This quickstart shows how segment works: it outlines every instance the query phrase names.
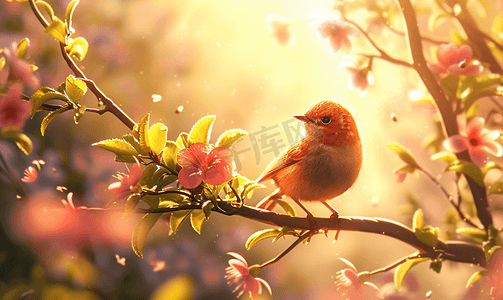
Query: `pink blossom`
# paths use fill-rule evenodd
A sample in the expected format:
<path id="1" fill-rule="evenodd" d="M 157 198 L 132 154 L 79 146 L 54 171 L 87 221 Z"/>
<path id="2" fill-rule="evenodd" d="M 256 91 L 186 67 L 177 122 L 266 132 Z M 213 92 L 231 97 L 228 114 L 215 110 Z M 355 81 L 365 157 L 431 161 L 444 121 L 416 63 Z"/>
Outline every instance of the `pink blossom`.
<path id="1" fill-rule="evenodd" d="M 64 205 L 66 209 L 74 210 L 79 209 L 87 209 L 87 207 L 83 206 L 75 207 L 73 201 L 73 194 L 71 191 L 67 196 L 67 200 L 62 199 L 61 201 L 63 205 Z"/>
<path id="2" fill-rule="evenodd" d="M 248 292 L 250 297 L 253 298 L 258 295 L 262 293 L 262 286 L 263 284 L 272 296 L 272 291 L 268 283 L 263 279 L 258 277 L 254 277 L 250 272 L 250 269 L 255 268 L 254 272 L 258 266 L 249 267 L 244 257 L 237 253 L 232 252 L 228 252 L 228 254 L 235 258 L 228 261 L 230 266 L 226 268 L 226 273 L 227 284 L 231 286 L 236 285 L 234 292 L 239 291 L 238 298 L 246 291 Z"/>
<path id="3" fill-rule="evenodd" d="M 352 90 L 358 90 L 358 95 L 363 98 L 367 93 L 369 85 L 374 85 L 374 78 L 372 73 L 367 66 L 363 68 L 353 61 L 349 60 L 344 61 L 340 62 L 338 66 L 341 68 L 344 68 L 351 73 L 352 79 L 348 83 L 348 88 Z"/>
<path id="4" fill-rule="evenodd" d="M 484 118 L 480 117 L 476 117 L 470 120 L 467 126 L 466 124 L 466 115 L 458 115 L 457 120 L 460 134 L 451 136 L 442 143 L 447 150 L 457 153 L 468 150 L 471 159 L 478 167 L 484 167 L 487 161 L 486 151 L 497 157 L 501 157 L 503 153 L 503 150 L 500 144 L 494 141 L 499 137 L 500 133 L 498 130 L 489 130 L 484 128 L 485 122 Z"/>
<path id="5" fill-rule="evenodd" d="M 483 69 L 481 65 L 477 62 L 472 61 L 473 53 L 471 47 L 467 45 L 463 45 L 458 47 L 453 42 L 448 44 L 443 44 L 438 47 L 437 56 L 438 64 L 428 63 L 428 66 L 436 73 L 443 77 L 448 73 L 456 75 L 460 75 L 471 76 L 479 74 Z"/>
<path id="6" fill-rule="evenodd" d="M 6 57 L 10 64 L 12 72 L 24 83 L 31 88 L 36 88 L 40 85 L 40 81 L 38 77 L 34 73 L 33 66 L 23 59 L 17 57 L 16 55 L 17 51 L 17 47 L 16 43 L 12 43 L 11 49 L 4 48 L 4 52 Z"/>
<path id="7" fill-rule="evenodd" d="M 166 269 L 166 263 L 165 261 L 157 260 L 156 261 L 152 261 L 148 262 L 153 266 L 153 272 L 158 272 Z"/>
<path id="8" fill-rule="evenodd" d="M 363 272 L 359 274 L 358 273 L 355 267 L 352 263 L 345 259 L 339 258 L 341 260 L 349 267 L 338 272 L 336 276 L 336 284 L 339 290 L 343 290 L 344 294 L 343 295 L 348 299 L 354 300 L 375 299 L 379 299 L 379 290 L 376 285 L 372 283 L 365 280 L 369 275 Z"/>
<path id="9" fill-rule="evenodd" d="M 395 170 L 394 169 L 393 174 L 397 175 L 397 183 L 399 183 L 403 182 L 406 177 L 407 173 L 402 170 L 400 169 L 402 168 L 400 168 Z"/>
<path id="10" fill-rule="evenodd" d="M 359 32 L 357 28 L 341 19 L 336 18 L 336 19 L 322 21 L 318 26 L 319 32 L 322 38 L 329 38 L 333 51 L 337 52 L 339 49 L 348 54 L 351 51 L 352 47 L 349 37 L 355 37 L 359 35 Z"/>
<path id="11" fill-rule="evenodd" d="M 488 271 L 489 269 L 488 278 L 488 284 L 489 284 L 488 288 L 490 292 L 491 299 L 503 299 L 503 287 L 501 283 L 503 282 L 503 249 L 498 248 L 493 253 L 488 261 Z"/>
<path id="12" fill-rule="evenodd" d="M 266 17 L 266 19 L 268 26 L 276 39 L 280 45 L 285 46 L 289 44 L 291 40 L 290 24 L 286 21 L 286 19 L 280 16 L 276 15 L 270 15 Z"/>
<path id="13" fill-rule="evenodd" d="M 139 162 L 135 156 L 136 163 L 132 167 L 128 175 L 119 173 L 117 177 L 118 181 L 113 183 L 108 186 L 108 190 L 113 193 L 118 195 L 112 199 L 107 205 L 108 206 L 117 201 L 126 197 L 133 191 L 136 189 L 139 189 L 138 184 L 142 174 L 141 166 Z"/>
<path id="14" fill-rule="evenodd" d="M 34 167 L 30 166 L 29 167 L 25 169 L 24 174 L 25 175 L 21 180 L 24 182 L 34 182 L 37 178 L 37 171 Z"/>
<path id="15" fill-rule="evenodd" d="M 117 253 L 115 256 L 118 264 L 123 265 L 121 266 L 125 266 L 126 264 L 126 259 L 125 257 L 121 258 Z"/>
<path id="16" fill-rule="evenodd" d="M 202 143 L 194 143 L 189 148 L 181 150 L 177 156 L 178 163 L 184 168 L 178 173 L 178 179 L 181 185 L 186 188 L 194 188 L 200 185 L 203 180 L 207 183 L 213 185 L 219 185 L 231 179 L 232 177 L 232 164 L 233 158 L 231 150 L 226 147 L 216 147 Z"/>
<path id="17" fill-rule="evenodd" d="M 26 101 L 21 100 L 22 87 L 21 83 L 14 83 L 10 88 L 8 92 L 0 98 L 0 127 L 12 126 L 18 129 L 22 129 L 26 121 L 30 115 L 30 103 Z"/>

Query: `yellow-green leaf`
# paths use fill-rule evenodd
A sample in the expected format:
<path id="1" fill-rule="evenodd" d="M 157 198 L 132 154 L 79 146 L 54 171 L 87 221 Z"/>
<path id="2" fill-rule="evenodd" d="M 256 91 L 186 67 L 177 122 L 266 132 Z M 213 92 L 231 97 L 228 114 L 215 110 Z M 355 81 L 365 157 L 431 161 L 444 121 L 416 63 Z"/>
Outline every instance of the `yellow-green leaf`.
<path id="1" fill-rule="evenodd" d="M 487 233 L 485 231 L 475 228 L 458 228 L 457 230 L 456 228 L 456 233 L 461 234 L 467 237 L 472 241 L 476 243 L 480 243 L 480 244 L 484 242 L 488 239 Z"/>
<path id="2" fill-rule="evenodd" d="M 294 208 L 291 204 L 286 201 L 279 199 L 275 199 L 276 203 L 280 205 L 285 211 L 289 216 L 295 217 L 296 215 L 295 209 Z"/>
<path id="3" fill-rule="evenodd" d="M 459 161 L 458 163 L 447 167 L 447 170 L 456 172 L 461 173 L 473 179 L 479 186 L 484 187 L 483 174 L 481 170 L 478 166 L 471 162 L 463 161 Z"/>
<path id="4" fill-rule="evenodd" d="M 137 139 L 131 134 L 125 134 L 123 137 L 123 139 L 133 146 L 135 149 L 139 154 L 148 155 L 148 153 L 142 150 Z"/>
<path id="5" fill-rule="evenodd" d="M 217 140 L 216 145 L 218 147 L 222 146 L 223 147 L 231 148 L 238 140 L 247 135 L 247 132 L 243 130 L 239 129 L 233 129 L 225 131 Z"/>
<path id="6" fill-rule="evenodd" d="M 209 218 L 211 214 L 212 209 L 214 208 L 214 204 L 209 200 L 202 204 L 202 210 L 205 216 L 205 218 L 206 222 Z"/>
<path id="7" fill-rule="evenodd" d="M 148 135 L 149 127 L 149 119 L 150 115 L 149 113 L 138 123 L 139 143 L 141 148 L 146 152 L 150 152 L 149 141 Z"/>
<path id="8" fill-rule="evenodd" d="M 158 123 L 151 126 L 148 132 L 148 144 L 151 150 L 154 154 L 155 155 L 159 155 L 164 149 L 166 145 L 167 137 L 167 133 L 168 129 L 165 125 L 161 123 Z"/>
<path id="9" fill-rule="evenodd" d="M 80 119 L 84 114 L 86 111 L 86 107 L 84 105 L 76 104 L 78 105 L 74 105 L 74 120 L 75 124 L 79 124 L 78 123 Z"/>
<path id="10" fill-rule="evenodd" d="M 31 100 L 29 101 L 33 104 L 32 105 L 30 112 L 32 119 L 34 115 L 40 107 L 41 106 L 46 102 L 50 100 L 56 99 L 66 101 L 64 102 L 70 103 L 70 100 L 64 94 L 60 93 L 53 89 L 48 87 L 41 87 L 35 91 L 31 96 Z"/>
<path id="11" fill-rule="evenodd" d="M 49 123 L 57 116 L 66 111 L 72 109 L 67 105 L 69 104 L 65 104 L 64 106 L 56 110 L 51 112 L 42 120 L 41 127 L 41 133 L 43 137 L 45 134 L 46 129 Z"/>
<path id="12" fill-rule="evenodd" d="M 280 229 L 264 229 L 266 230 L 261 230 L 256 232 L 249 237 L 245 244 L 246 249 L 248 250 L 256 243 L 261 240 L 268 238 L 275 237 L 282 232 L 281 231 Z"/>
<path id="13" fill-rule="evenodd" d="M 177 161 L 177 155 L 180 150 L 181 150 L 175 142 L 171 141 L 167 141 L 166 143 L 166 147 L 164 150 L 162 157 L 163 163 L 169 168 L 174 171 L 176 171 Z"/>
<path id="14" fill-rule="evenodd" d="M 163 300 L 168 299 L 185 300 L 189 300 L 194 299 L 195 289 L 195 282 L 190 276 L 186 275 L 179 275 L 175 277 L 168 280 L 159 286 L 155 290 L 149 300 Z"/>
<path id="15" fill-rule="evenodd" d="M 65 17 L 65 21 L 67 25 L 70 34 L 74 32 L 74 30 L 71 25 L 72 25 L 72 20 L 74 11 L 76 7 L 79 2 L 79 0 L 72 0 L 68 5 L 66 10 Z"/>
<path id="16" fill-rule="evenodd" d="M 176 142 L 177 146 L 181 149 L 184 149 L 189 147 L 189 141 L 188 143 L 189 134 L 184 132 L 181 132 L 178 137 Z"/>
<path id="17" fill-rule="evenodd" d="M 433 155 L 431 157 L 432 160 L 437 160 L 445 162 L 451 165 L 458 161 L 456 155 L 450 152 L 443 151 L 445 152 L 440 152 L 436 153 Z"/>
<path id="18" fill-rule="evenodd" d="M 134 229 L 132 237 L 132 246 L 133 250 L 139 257 L 143 258 L 143 252 L 147 237 L 150 231 L 162 214 L 158 213 L 150 213 L 145 215 L 144 215 L 142 219 L 138 222 Z"/>
<path id="19" fill-rule="evenodd" d="M 29 40 L 28 38 L 24 38 L 18 43 L 17 47 L 17 51 L 16 56 L 23 59 L 25 58 L 28 50 L 29 44 Z"/>
<path id="20" fill-rule="evenodd" d="M 190 215 L 190 219 L 192 227 L 199 235 L 201 233 L 201 229 L 202 225 L 206 218 L 205 214 L 202 209 L 196 209 L 198 210 L 193 210 L 191 214 Z"/>
<path id="21" fill-rule="evenodd" d="M 33 147 L 30 138 L 26 135 L 20 130 L 12 126 L 2 127 L 0 133 L 2 138 L 10 140 L 15 142 L 19 149 L 23 151 L 28 156 L 31 152 Z"/>
<path id="22" fill-rule="evenodd" d="M 417 264 L 425 261 L 429 259 L 430 258 L 418 258 L 414 259 L 411 259 L 402 264 L 395 269 L 394 277 L 394 281 L 397 288 L 398 289 L 400 289 L 403 279 L 407 273 L 411 268 Z"/>
<path id="23" fill-rule="evenodd" d="M 258 183 L 254 181 L 247 181 L 243 186 L 243 191 L 241 195 L 242 198 L 246 197 L 250 199 L 251 199 L 253 195 L 253 192 L 255 189 L 264 188 L 266 187 L 262 184 Z M 242 178 L 244 177 L 239 177 Z"/>
<path id="24" fill-rule="evenodd" d="M 47 28 L 44 31 L 49 34 L 61 43 L 65 45 L 66 45 L 66 27 L 65 23 L 55 16 L 54 18 Z"/>
<path id="25" fill-rule="evenodd" d="M 87 54 L 89 46 L 87 40 L 82 37 L 78 37 L 74 39 L 70 39 L 70 42 L 66 49 L 69 55 L 75 57 L 77 60 L 82 61 L 85 57 Z"/>
<path id="26" fill-rule="evenodd" d="M 474 283 L 480 279 L 486 276 L 488 271 L 486 270 L 481 270 L 483 271 L 478 271 L 473 274 L 472 275 L 469 279 L 466 285 L 466 288 L 468 288 Z"/>
<path id="27" fill-rule="evenodd" d="M 392 142 L 388 143 L 389 148 L 399 155 L 400 158 L 409 165 L 416 167 L 418 165 L 417 164 L 411 153 L 402 146 L 396 143 L 390 143 Z"/>
<path id="28" fill-rule="evenodd" d="M 0 57 L 0 71 L 3 69 L 6 63 L 6 61 L 5 57 Z"/>
<path id="29" fill-rule="evenodd" d="M 127 216 L 133 213 L 135 210 L 141 198 L 141 195 L 139 194 L 131 194 L 126 201 L 125 208 L 125 216 Z"/>
<path id="30" fill-rule="evenodd" d="M 93 142 L 92 146 L 97 146 L 104 149 L 120 155 L 136 155 L 138 154 L 135 148 L 130 144 L 126 141 L 121 139 L 109 139 L 94 143 Z"/>
<path id="31" fill-rule="evenodd" d="M 439 227 L 425 226 L 423 228 L 417 229 L 414 232 L 415 236 L 423 243 L 427 245 L 432 247 L 435 246 L 438 241 L 438 237 L 440 233 Z"/>
<path id="32" fill-rule="evenodd" d="M 81 80 L 76 78 L 72 75 L 71 75 L 66 78 L 65 86 L 66 92 L 68 96 L 73 103 L 78 103 L 80 99 L 84 96 L 87 90 L 87 86 L 86 83 Z"/>
<path id="33" fill-rule="evenodd" d="M 414 214 L 413 219 L 413 231 L 417 231 L 416 230 L 424 227 L 425 225 L 424 221 L 424 217 L 423 213 L 421 209 L 417 209 Z"/>
<path id="34" fill-rule="evenodd" d="M 36 3 L 36 4 L 41 6 L 47 13 L 48 14 L 51 21 L 53 20 L 55 16 L 54 12 L 52 8 L 47 2 L 39 0 L 37 0 Z"/>
<path id="35" fill-rule="evenodd" d="M 189 216 L 192 211 L 193 210 L 183 210 L 179 211 L 176 211 L 171 213 L 170 220 L 170 225 L 171 229 L 175 235 L 177 232 L 179 227 L 184 220 Z"/>
<path id="36" fill-rule="evenodd" d="M 191 144 L 198 143 L 204 143 L 208 145 L 211 134 L 212 126 L 215 119 L 215 115 L 211 115 L 202 118 L 194 125 L 189 134 L 188 143 L 190 147 Z"/>

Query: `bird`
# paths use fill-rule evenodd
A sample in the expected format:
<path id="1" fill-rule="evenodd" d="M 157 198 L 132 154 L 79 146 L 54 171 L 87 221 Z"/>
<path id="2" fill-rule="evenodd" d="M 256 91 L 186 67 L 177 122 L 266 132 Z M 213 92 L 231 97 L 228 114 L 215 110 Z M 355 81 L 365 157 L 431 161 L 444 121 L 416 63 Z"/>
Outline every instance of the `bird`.
<path id="1" fill-rule="evenodd" d="M 326 201 L 334 199 L 344 193 L 353 186 L 359 174 L 364 156 L 362 145 L 357 123 L 349 110 L 340 103 L 331 99 L 323 99 L 317 101 L 307 108 L 303 115 L 292 115 L 305 124 L 306 136 L 284 150 L 270 163 L 262 174 L 255 180 L 260 183 L 272 179 L 278 187 L 274 192 L 259 203 L 256 207 L 273 209 L 276 200 L 287 196 L 294 200 L 306 213 L 310 223 L 310 227 L 315 228 L 316 224 L 314 217 L 304 206 L 300 201 L 310 202 L 314 201 L 321 202 L 332 211 L 331 217 L 338 217 L 338 212 L 330 205 Z"/>

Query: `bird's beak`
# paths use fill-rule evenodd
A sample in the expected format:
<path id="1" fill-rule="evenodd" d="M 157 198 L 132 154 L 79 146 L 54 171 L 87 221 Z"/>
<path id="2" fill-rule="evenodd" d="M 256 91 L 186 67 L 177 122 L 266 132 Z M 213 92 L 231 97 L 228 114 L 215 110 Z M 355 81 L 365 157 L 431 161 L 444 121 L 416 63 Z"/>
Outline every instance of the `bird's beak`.
<path id="1" fill-rule="evenodd" d="M 293 115 L 293 117 L 303 122 L 309 122 L 312 120 L 310 120 L 304 115 Z"/>

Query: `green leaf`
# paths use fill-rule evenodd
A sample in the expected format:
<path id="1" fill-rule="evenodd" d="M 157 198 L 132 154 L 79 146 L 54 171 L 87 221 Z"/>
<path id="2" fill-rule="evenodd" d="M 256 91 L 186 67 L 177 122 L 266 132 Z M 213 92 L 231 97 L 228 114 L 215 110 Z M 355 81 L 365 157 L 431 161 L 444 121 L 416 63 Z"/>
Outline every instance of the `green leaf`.
<path id="1" fill-rule="evenodd" d="M 29 44 L 29 40 L 28 38 L 24 38 L 18 43 L 17 47 L 17 51 L 16 56 L 23 59 L 25 58 L 28 50 Z"/>
<path id="2" fill-rule="evenodd" d="M 160 190 L 165 187 L 165 186 L 174 182 L 178 179 L 178 177 L 174 175 L 169 175 L 167 176 L 166 176 L 158 183 L 157 190 Z"/>
<path id="3" fill-rule="evenodd" d="M 499 181 L 497 182 L 492 183 L 488 190 L 488 194 L 503 194 L 503 181 Z"/>
<path id="4" fill-rule="evenodd" d="M 206 218 L 206 216 L 202 209 L 196 209 L 198 210 L 193 210 L 191 214 L 190 215 L 190 219 L 192 227 L 198 234 L 201 234 L 201 229 L 203 222 Z"/>
<path id="5" fill-rule="evenodd" d="M 280 205 L 285 211 L 289 216 L 295 217 L 296 215 L 295 209 L 294 208 L 291 204 L 286 201 L 279 199 L 275 199 L 276 203 Z"/>
<path id="6" fill-rule="evenodd" d="M 48 14 L 51 21 L 53 20 L 55 16 L 54 12 L 52 8 L 47 2 L 39 0 L 37 0 L 36 3 L 36 4 L 41 6 L 47 13 Z"/>
<path id="7" fill-rule="evenodd" d="M 417 164 L 411 153 L 400 145 L 395 143 L 388 143 L 389 148 L 398 154 L 401 159 L 408 164 L 415 167 L 417 166 Z"/>
<path id="8" fill-rule="evenodd" d="M 484 183 L 483 179 L 484 179 L 481 169 L 478 166 L 471 162 L 463 161 L 459 161 L 458 163 L 447 167 L 447 170 L 456 172 L 461 173 L 473 179 L 479 186 L 484 187 Z"/>
<path id="9" fill-rule="evenodd" d="M 66 50 L 70 56 L 75 57 L 77 60 L 82 61 L 85 57 L 86 56 L 88 51 L 89 45 L 86 39 L 82 37 L 78 37 L 74 39 L 70 39 L 70 43 L 69 44 L 66 48 Z"/>
<path id="10" fill-rule="evenodd" d="M 72 109 L 67 105 L 69 104 L 65 104 L 65 105 L 58 109 L 49 113 L 48 115 L 43 118 L 41 125 L 41 132 L 42 136 L 44 136 L 46 129 L 49 123 L 57 116 L 66 111 Z"/>
<path id="11" fill-rule="evenodd" d="M 191 144 L 198 143 L 203 143 L 208 144 L 210 138 L 212 126 L 215 119 L 215 115 L 211 115 L 202 118 L 194 125 L 189 134 L 188 143 L 190 147 Z"/>
<path id="12" fill-rule="evenodd" d="M 148 153 L 150 152 L 148 133 L 149 129 L 149 119 L 150 115 L 149 113 L 138 123 L 139 143 L 142 150 Z"/>
<path id="13" fill-rule="evenodd" d="M 147 237 L 150 231 L 162 214 L 158 213 L 151 213 L 144 215 L 142 219 L 138 222 L 134 229 L 132 237 L 132 247 L 137 256 L 143 258 L 143 252 Z"/>
<path id="14" fill-rule="evenodd" d="M 117 154 L 114 159 L 117 162 L 133 163 L 137 162 L 134 159 L 132 155 L 122 154 Z"/>
<path id="15" fill-rule="evenodd" d="M 30 114 L 32 118 L 39 108 L 46 102 L 50 100 L 56 99 L 66 101 L 64 102 L 70 103 L 70 101 L 67 97 L 67 96 L 54 90 L 54 89 L 47 87 L 41 87 L 35 91 L 31 96 L 30 102 L 32 103 Z"/>
<path id="16" fill-rule="evenodd" d="M 133 146 L 138 153 L 139 154 L 148 155 L 148 153 L 142 150 L 137 139 L 131 134 L 125 134 L 123 137 L 124 140 Z"/>
<path id="17" fill-rule="evenodd" d="M 72 20 L 74 11 L 76 7 L 79 2 L 79 0 L 72 0 L 68 5 L 66 10 L 65 17 L 65 21 L 67 25 L 70 34 L 74 32 L 74 30 L 71 25 L 72 25 Z"/>
<path id="18" fill-rule="evenodd" d="M 141 195 L 139 194 L 130 194 L 126 202 L 125 207 L 125 216 L 128 216 L 134 212 L 141 198 Z"/>
<path id="19" fill-rule="evenodd" d="M 212 209 L 215 207 L 213 203 L 209 200 L 202 204 L 202 210 L 205 216 L 205 218 L 206 222 L 209 218 L 211 214 Z"/>
<path id="20" fill-rule="evenodd" d="M 423 227 L 414 231 L 415 236 L 423 243 L 427 245 L 432 247 L 436 245 L 439 239 L 438 238 L 440 234 L 440 231 L 438 227 L 426 226 Z"/>
<path id="21" fill-rule="evenodd" d="M 0 71 L 3 69 L 6 63 L 6 61 L 5 57 L 0 57 Z"/>
<path id="22" fill-rule="evenodd" d="M 77 104 L 79 101 L 85 94 L 87 90 L 87 86 L 86 83 L 81 80 L 76 78 L 72 75 L 71 75 L 66 78 L 65 85 L 66 92 L 68 96 L 73 103 Z"/>
<path id="23" fill-rule="evenodd" d="M 486 232 L 482 230 L 475 228 L 458 228 L 457 230 L 456 228 L 456 233 L 464 235 L 472 241 L 476 243 L 480 243 L 481 244 L 486 241 L 488 237 Z"/>
<path id="24" fill-rule="evenodd" d="M 264 188 L 266 187 L 262 184 L 258 183 L 254 181 L 247 181 L 243 186 L 243 190 L 241 194 L 242 199 L 243 198 L 246 197 L 250 199 L 251 199 L 253 195 L 253 192 L 255 189 Z"/>
<path id="25" fill-rule="evenodd" d="M 161 167 L 162 166 L 158 166 L 157 170 L 154 173 L 151 180 L 151 186 L 146 186 L 149 188 L 151 188 L 157 185 L 158 182 L 164 174 L 167 174 L 167 170 L 166 169 Z"/>
<path id="26" fill-rule="evenodd" d="M 6 126 L 8 127 L 1 128 L 1 136 L 4 138 L 15 142 L 19 149 L 23 151 L 26 155 L 28 155 L 32 152 L 33 146 L 31 141 L 29 137 L 26 135 L 20 130 L 16 128 L 11 126 Z"/>
<path id="27" fill-rule="evenodd" d="M 423 213 L 421 209 L 417 209 L 414 214 L 412 225 L 413 223 L 413 228 L 412 228 L 414 232 L 418 229 L 420 229 L 424 227 L 425 225 L 424 221 L 424 217 Z"/>
<path id="28" fill-rule="evenodd" d="M 256 232 L 249 237 L 245 244 L 246 249 L 248 250 L 256 243 L 261 240 L 268 238 L 275 237 L 282 232 L 281 231 L 280 229 L 264 229 L 266 230 L 261 230 Z"/>
<path id="29" fill-rule="evenodd" d="M 130 144 L 126 141 L 122 139 L 109 139 L 94 143 L 93 142 L 92 146 L 97 146 L 101 148 L 112 152 L 116 154 L 117 155 L 136 155 L 138 154 L 135 148 Z"/>
<path id="30" fill-rule="evenodd" d="M 430 263 L 430 269 L 434 270 L 436 273 L 440 273 L 442 265 L 442 260 L 438 259 L 439 260 L 435 260 Z"/>
<path id="31" fill-rule="evenodd" d="M 451 74 L 448 74 L 440 80 L 440 85 L 449 96 L 449 98 L 455 98 L 457 93 L 459 82 L 459 76 Z"/>
<path id="32" fill-rule="evenodd" d="M 414 258 L 416 259 L 411 259 L 402 264 L 395 269 L 394 277 L 394 281 L 397 288 L 398 289 L 400 289 L 402 283 L 405 276 L 412 267 L 416 265 L 429 259 L 430 258 Z"/>
<path id="33" fill-rule="evenodd" d="M 54 17 L 52 21 L 49 25 L 44 31 L 49 34 L 61 43 L 65 45 L 66 45 L 66 24 L 59 19 L 60 18 Z"/>
<path id="34" fill-rule="evenodd" d="M 158 165 L 154 164 L 150 164 L 144 168 L 139 181 L 142 186 L 146 186 L 150 188 L 154 187 L 153 186 L 153 181 L 152 181 L 154 173 L 158 171 L 159 167 Z"/>
<path id="35" fill-rule="evenodd" d="M 171 213 L 170 218 L 170 225 L 171 229 L 175 235 L 177 232 L 179 227 L 184 220 L 190 215 L 193 210 L 182 210 L 180 211 L 175 211 Z"/>
<path id="36" fill-rule="evenodd" d="M 149 299 L 152 300 L 163 300 L 168 299 L 185 300 L 189 300 L 194 299 L 195 295 L 195 282 L 190 276 L 186 275 L 178 275 L 163 283 L 158 287 L 154 291 Z"/>
<path id="37" fill-rule="evenodd" d="M 176 142 L 177 146 L 181 149 L 188 148 L 189 146 L 188 137 L 189 139 L 189 134 L 184 132 L 181 132 L 178 137 Z"/>
<path id="38" fill-rule="evenodd" d="M 451 30 L 450 33 L 451 40 L 458 46 L 460 46 L 467 43 L 467 42 L 463 36 L 457 31 L 453 30 Z"/>
<path id="39" fill-rule="evenodd" d="M 163 163 L 169 168 L 174 171 L 176 171 L 177 164 L 177 155 L 180 150 L 181 150 L 175 142 L 171 141 L 167 141 L 165 146 L 166 146 L 163 153 L 162 158 Z"/>
<path id="40" fill-rule="evenodd" d="M 454 153 L 443 151 L 445 152 L 439 152 L 431 156 L 431 159 L 434 160 L 442 161 L 448 163 L 448 165 L 451 165 L 458 161 L 458 160 L 455 154 L 452 154 Z"/>
<path id="41" fill-rule="evenodd" d="M 217 139 L 216 146 L 219 147 L 224 147 L 231 148 L 238 140 L 247 135 L 247 132 L 243 130 L 239 129 L 232 129 L 226 131 Z"/>
<path id="42" fill-rule="evenodd" d="M 486 270 L 481 270 L 483 271 L 478 271 L 473 274 L 472 275 L 469 279 L 466 285 L 466 288 L 468 288 L 474 283 L 480 279 L 486 276 L 488 271 Z"/>
<path id="43" fill-rule="evenodd" d="M 154 155 L 159 155 L 164 149 L 166 145 L 167 137 L 167 133 L 168 129 L 165 125 L 161 123 L 158 123 L 151 126 L 148 132 L 148 144 L 150 148 Z"/>

